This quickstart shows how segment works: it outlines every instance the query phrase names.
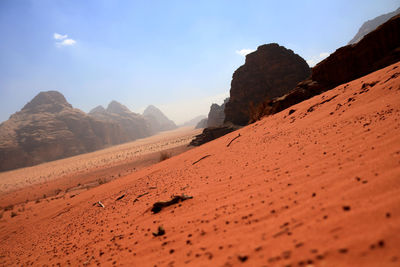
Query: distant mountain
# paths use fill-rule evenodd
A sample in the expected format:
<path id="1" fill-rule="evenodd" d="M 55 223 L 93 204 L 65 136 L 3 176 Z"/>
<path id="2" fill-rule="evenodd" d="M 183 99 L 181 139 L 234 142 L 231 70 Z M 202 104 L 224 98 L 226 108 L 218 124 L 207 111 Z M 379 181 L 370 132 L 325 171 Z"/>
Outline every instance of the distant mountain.
<path id="1" fill-rule="evenodd" d="M 21 167 L 29 166 L 49 161 L 92 151 L 112 145 L 121 143 L 129 140 L 122 132 L 120 127 L 114 123 L 101 121 L 89 116 L 82 111 L 74 108 L 68 103 L 63 95 L 56 91 L 49 91 L 40 93 L 24 106 L 21 111 L 15 113 L 6 121 L 0 124 L 0 171 L 10 170 Z"/>
<path id="2" fill-rule="evenodd" d="M 89 112 L 89 115 L 97 119 L 102 121 L 114 123 L 118 125 L 121 129 L 124 136 L 127 136 L 128 141 L 132 141 L 139 138 L 143 138 L 151 135 L 152 133 L 149 123 L 145 119 L 142 115 L 132 112 L 125 106 L 116 101 L 111 101 L 106 109 L 101 106 L 96 107 Z"/>
<path id="3" fill-rule="evenodd" d="M 367 34 L 371 32 L 377 28 L 379 26 L 387 21 L 394 16 L 400 14 L 400 8 L 398 8 L 398 9 L 392 12 L 385 14 L 379 16 L 371 20 L 366 21 L 361 27 L 357 33 L 352 40 L 350 40 L 348 44 L 354 44 L 358 42 Z"/>
<path id="4" fill-rule="evenodd" d="M 206 118 L 204 118 L 204 119 L 200 121 L 196 124 L 195 129 L 199 129 L 208 127 L 207 126 L 207 123 L 208 119 Z"/>
<path id="5" fill-rule="evenodd" d="M 162 131 L 172 130 L 177 128 L 176 124 L 171 120 L 166 117 L 159 109 L 152 105 L 150 105 L 144 110 L 143 115 L 149 124 L 152 132 L 155 133 Z"/>
<path id="6" fill-rule="evenodd" d="M 195 126 L 202 120 L 208 118 L 204 115 L 200 115 L 182 124 L 181 126 L 185 127 L 188 126 Z"/>

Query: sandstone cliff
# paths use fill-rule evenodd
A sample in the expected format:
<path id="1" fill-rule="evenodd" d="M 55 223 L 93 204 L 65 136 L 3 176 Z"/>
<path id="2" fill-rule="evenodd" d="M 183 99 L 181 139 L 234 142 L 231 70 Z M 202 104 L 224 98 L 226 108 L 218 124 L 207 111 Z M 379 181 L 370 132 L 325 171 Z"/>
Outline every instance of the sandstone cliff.
<path id="1" fill-rule="evenodd" d="M 274 43 L 260 46 L 256 51 L 247 55 L 245 64 L 237 69 L 233 75 L 230 92 L 230 99 L 225 107 L 225 122 L 231 122 L 238 125 L 246 125 L 250 121 L 252 108 L 256 107 L 267 98 L 271 99 L 285 94 L 295 87 L 297 83 L 307 78 L 310 74 L 310 69 L 305 60 L 291 50 L 277 44 Z"/>
<path id="2" fill-rule="evenodd" d="M 215 103 L 211 105 L 210 110 L 208 115 L 207 126 L 208 127 L 215 127 L 222 126 L 224 122 L 225 118 L 225 114 L 224 112 L 226 104 L 229 100 L 229 98 L 227 98 L 223 101 L 225 102 L 221 105 L 215 104 Z"/>
<path id="3" fill-rule="evenodd" d="M 119 126 L 113 123 L 103 122 L 86 115 L 85 113 L 78 109 L 73 108 L 66 100 L 63 95 L 56 91 L 40 92 L 36 97 L 22 108 L 22 110 L 12 115 L 10 119 L 0 124 L 0 171 L 10 170 L 16 168 L 34 165 L 44 162 L 62 158 L 92 151 L 111 145 L 118 144 L 126 141 L 126 136 L 123 135 Z"/>

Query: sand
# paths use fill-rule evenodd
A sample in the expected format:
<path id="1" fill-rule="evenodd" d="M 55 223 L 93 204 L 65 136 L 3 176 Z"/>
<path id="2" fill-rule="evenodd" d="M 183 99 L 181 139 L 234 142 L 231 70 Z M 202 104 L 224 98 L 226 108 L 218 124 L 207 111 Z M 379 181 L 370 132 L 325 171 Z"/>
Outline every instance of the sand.
<path id="1" fill-rule="evenodd" d="M 400 62 L 338 87 L 216 140 L 151 166 L 143 168 L 126 176 L 83 192 L 73 197 L 69 196 L 16 205 L 12 211 L 5 211 L 0 222 L 0 264 L 6 266 L 12 265 L 133 266 L 390 266 L 400 266 Z M 174 195 L 186 194 L 192 198 L 165 208 L 155 215 L 150 211 L 156 201 L 167 201 Z M 153 236 L 159 226 L 163 227 L 165 235 Z M 240 132 L 240 136 L 227 146 Z M 11 212 L 18 214 L 11 218 Z M 99 200 L 105 208 L 97 204 Z M 289 115 L 290 108 L 295 111 Z"/>
<path id="2" fill-rule="evenodd" d="M 25 168 L 0 173 L 0 207 L 30 201 L 35 201 L 42 198 L 51 197 L 55 195 L 61 196 L 66 192 L 73 192 L 77 194 L 82 191 L 125 176 L 142 168 L 159 162 L 161 154 L 166 154 L 168 158 L 174 156 L 190 149 L 188 145 L 194 136 L 200 133 L 202 129 L 195 129 L 192 127 L 183 127 L 175 130 L 162 132 L 156 135 L 116 146 L 111 147 L 93 152 Z"/>

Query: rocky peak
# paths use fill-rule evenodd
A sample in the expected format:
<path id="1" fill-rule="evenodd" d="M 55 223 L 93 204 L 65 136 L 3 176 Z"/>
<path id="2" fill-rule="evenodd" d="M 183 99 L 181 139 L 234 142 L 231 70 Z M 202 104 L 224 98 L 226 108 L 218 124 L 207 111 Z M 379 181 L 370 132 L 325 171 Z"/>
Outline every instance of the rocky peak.
<path id="1" fill-rule="evenodd" d="M 288 92 L 295 87 L 297 83 L 303 80 L 309 76 L 311 72 L 309 67 L 305 60 L 291 50 L 274 43 L 259 46 L 256 51 L 247 55 L 245 64 L 238 68 L 233 75 L 230 92 L 230 98 L 225 107 L 225 122 L 231 122 L 238 125 L 245 125 L 249 123 L 251 115 L 251 107 L 256 107 L 266 99 L 281 96 Z"/>
<path id="2" fill-rule="evenodd" d="M 109 104 L 106 111 L 111 113 L 122 114 L 120 115 L 127 113 L 131 113 L 131 111 L 124 105 L 114 100 L 109 103 Z"/>
<path id="3" fill-rule="evenodd" d="M 154 133 L 161 131 L 170 130 L 177 128 L 176 124 L 172 121 L 160 110 L 154 106 L 150 105 L 144 110 L 143 115 L 147 120 L 149 123 L 151 128 Z"/>
<path id="4" fill-rule="evenodd" d="M 107 112 L 105 108 L 102 106 L 100 105 L 96 107 L 89 111 L 89 114 L 99 113 L 103 114 Z"/>
<path id="5" fill-rule="evenodd" d="M 25 105 L 21 111 L 24 111 L 32 113 L 38 113 L 42 112 L 57 113 L 66 108 L 72 108 L 72 105 L 69 104 L 61 93 L 57 91 L 48 91 L 46 92 L 41 92 L 37 95 L 29 102 Z"/>

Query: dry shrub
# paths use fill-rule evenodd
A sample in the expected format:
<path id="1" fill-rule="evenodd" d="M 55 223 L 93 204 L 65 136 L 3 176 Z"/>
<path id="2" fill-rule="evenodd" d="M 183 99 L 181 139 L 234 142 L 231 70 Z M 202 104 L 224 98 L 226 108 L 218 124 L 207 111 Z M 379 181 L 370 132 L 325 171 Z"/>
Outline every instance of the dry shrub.
<path id="1" fill-rule="evenodd" d="M 11 219 L 12 218 L 18 215 L 16 212 L 12 211 L 10 217 L 11 215 Z"/>
<path id="2" fill-rule="evenodd" d="M 170 158 L 171 156 L 170 154 L 164 151 L 160 153 L 160 158 L 159 160 L 160 162 L 166 160 Z"/>

